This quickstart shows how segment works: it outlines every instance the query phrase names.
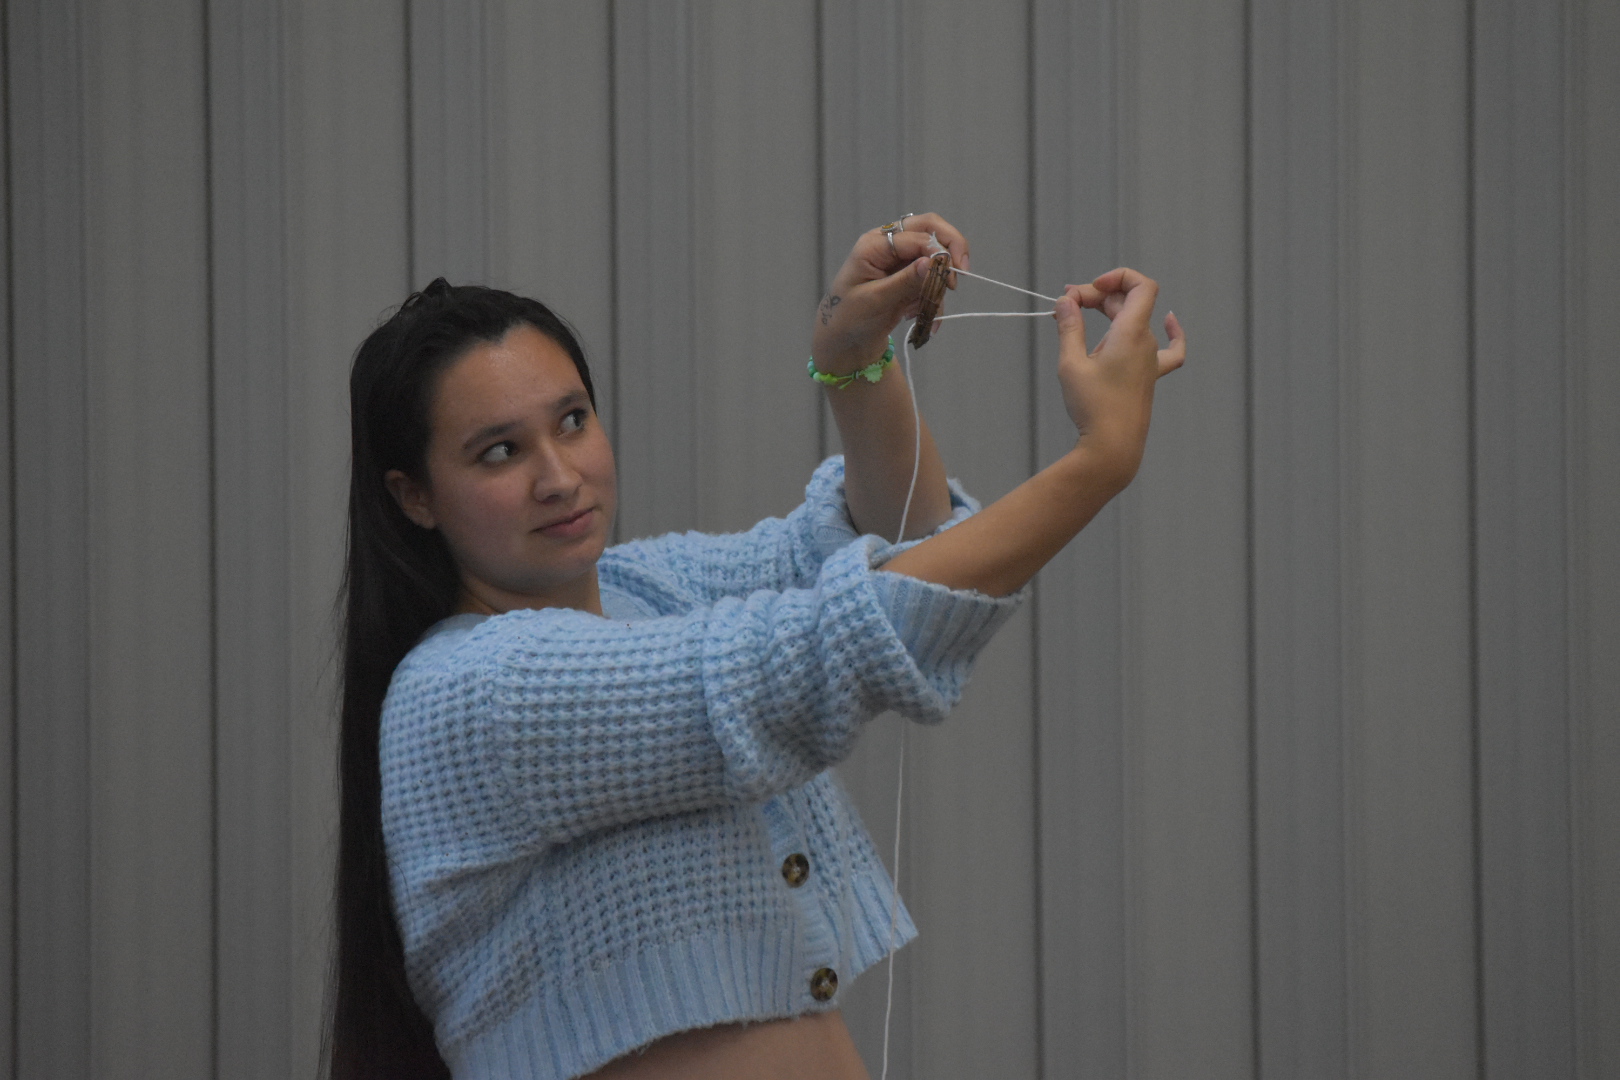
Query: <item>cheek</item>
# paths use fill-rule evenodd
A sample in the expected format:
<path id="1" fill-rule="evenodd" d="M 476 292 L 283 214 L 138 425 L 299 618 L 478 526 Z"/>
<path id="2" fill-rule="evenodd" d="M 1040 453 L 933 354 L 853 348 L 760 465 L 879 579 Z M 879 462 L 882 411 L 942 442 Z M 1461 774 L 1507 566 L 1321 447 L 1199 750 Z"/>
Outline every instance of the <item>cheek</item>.
<path id="1" fill-rule="evenodd" d="M 452 547 L 464 551 L 499 548 L 503 534 L 518 519 L 528 494 L 521 483 L 484 482 L 458 485 L 440 493 L 436 510 L 443 530 Z"/>
<path id="2" fill-rule="evenodd" d="M 610 499 L 616 495 L 616 465 L 611 445 L 605 434 L 601 434 L 599 443 L 594 449 L 588 466 L 593 484 Z"/>

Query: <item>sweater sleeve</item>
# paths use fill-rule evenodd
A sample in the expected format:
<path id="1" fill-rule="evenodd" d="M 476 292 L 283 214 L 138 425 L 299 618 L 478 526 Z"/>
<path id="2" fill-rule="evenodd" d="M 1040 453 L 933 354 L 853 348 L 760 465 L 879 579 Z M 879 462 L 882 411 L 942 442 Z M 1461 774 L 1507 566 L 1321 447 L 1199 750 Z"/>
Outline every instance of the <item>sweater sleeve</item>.
<path id="1" fill-rule="evenodd" d="M 610 549 L 600 565 L 605 584 L 639 583 L 644 593 L 649 582 L 679 580 L 697 603 L 709 604 L 723 597 L 743 597 L 761 589 L 776 591 L 813 586 L 826 559 L 858 536 L 849 518 L 844 494 L 844 460 L 841 455 L 828 458 L 817 468 L 807 486 L 803 503 L 784 518 L 767 518 L 745 532 L 728 534 L 676 533 L 628 542 Z M 978 510 L 978 503 L 954 481 L 950 483 L 952 515 L 939 529 L 950 527 Z"/>
<path id="2" fill-rule="evenodd" d="M 874 537 L 848 544 L 826 562 L 810 587 L 726 599 L 685 614 L 626 623 L 569 610 L 519 611 L 488 619 L 432 664 L 403 664 L 385 708 L 385 812 L 400 840 L 414 822 L 454 820 L 458 836 L 418 837 L 444 871 L 444 859 L 467 866 L 543 849 L 613 825 L 727 803 L 761 801 L 804 782 L 846 756 L 862 723 L 889 708 L 921 722 L 938 722 L 958 699 L 975 655 L 1016 606 L 1018 597 L 995 599 L 871 569 L 888 549 Z"/>

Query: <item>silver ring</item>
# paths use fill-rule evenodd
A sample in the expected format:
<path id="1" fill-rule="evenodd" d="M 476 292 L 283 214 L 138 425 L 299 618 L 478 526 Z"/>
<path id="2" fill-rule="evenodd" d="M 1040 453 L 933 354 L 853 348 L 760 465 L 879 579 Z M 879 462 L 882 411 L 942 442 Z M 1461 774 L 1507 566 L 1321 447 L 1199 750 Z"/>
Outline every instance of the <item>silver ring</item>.
<path id="1" fill-rule="evenodd" d="M 899 232 L 903 231 L 903 217 L 901 220 L 892 222 L 881 227 L 881 230 L 887 239 L 891 250 L 891 254 L 898 258 L 898 253 L 895 244 L 894 235 Z"/>
<path id="2" fill-rule="evenodd" d="M 905 220 L 909 217 L 918 215 L 909 211 L 908 213 L 902 214 L 898 220 L 898 224 L 903 232 L 904 226 Z"/>

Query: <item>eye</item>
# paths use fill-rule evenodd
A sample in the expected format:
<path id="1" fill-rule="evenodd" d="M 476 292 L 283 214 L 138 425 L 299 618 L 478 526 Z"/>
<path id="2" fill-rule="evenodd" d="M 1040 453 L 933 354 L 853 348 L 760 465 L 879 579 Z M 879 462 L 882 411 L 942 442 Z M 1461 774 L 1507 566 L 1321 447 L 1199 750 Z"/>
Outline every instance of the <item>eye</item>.
<path id="1" fill-rule="evenodd" d="M 577 408 L 566 414 L 562 422 L 562 432 L 567 433 L 577 432 L 584 428 L 588 417 L 588 412 L 583 408 Z"/>
<path id="2" fill-rule="evenodd" d="M 481 461 L 489 463 L 500 463 L 510 459 L 515 452 L 515 444 L 510 441 L 501 441 L 486 449 L 480 456 Z"/>

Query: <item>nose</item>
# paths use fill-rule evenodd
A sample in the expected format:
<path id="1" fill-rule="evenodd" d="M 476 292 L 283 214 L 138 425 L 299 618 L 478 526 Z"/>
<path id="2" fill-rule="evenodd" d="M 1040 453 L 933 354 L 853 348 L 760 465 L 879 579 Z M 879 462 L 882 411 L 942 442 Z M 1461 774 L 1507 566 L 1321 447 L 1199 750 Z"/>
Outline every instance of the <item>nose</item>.
<path id="1" fill-rule="evenodd" d="M 582 476 L 567 453 L 554 442 L 546 441 L 535 459 L 538 467 L 533 480 L 532 494 L 536 501 L 546 503 L 571 501 L 582 483 Z"/>

